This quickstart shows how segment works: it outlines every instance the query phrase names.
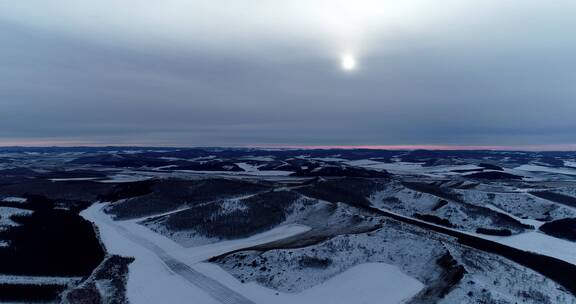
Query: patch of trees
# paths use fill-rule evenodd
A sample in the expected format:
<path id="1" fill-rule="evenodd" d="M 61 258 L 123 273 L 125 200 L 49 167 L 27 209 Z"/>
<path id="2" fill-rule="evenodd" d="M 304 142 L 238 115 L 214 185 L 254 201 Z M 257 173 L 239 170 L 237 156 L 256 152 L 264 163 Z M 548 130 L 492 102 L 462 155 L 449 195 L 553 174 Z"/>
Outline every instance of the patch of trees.
<path id="1" fill-rule="evenodd" d="M 451 228 L 455 227 L 454 226 L 449 220 L 433 215 L 427 214 L 422 214 L 416 213 L 415 212 L 414 217 L 421 220 L 439 225 Z"/>
<path id="2" fill-rule="evenodd" d="M 560 238 L 576 242 L 576 218 L 565 218 L 567 219 L 562 219 L 546 223 L 542 225 L 539 229 L 543 232 L 549 235 Z"/>
<path id="3" fill-rule="evenodd" d="M 30 204 L 40 206 L 31 215 L 21 216 L 14 216 L 10 218 L 21 225 L 0 232 L 0 239 L 10 240 L 10 247 L 0 248 L 0 273 L 20 275 L 62 276 L 84 276 L 90 274 L 95 267 L 101 262 L 104 256 L 104 252 L 90 222 L 85 220 L 73 211 L 58 209 L 50 209 L 54 204 L 50 199 L 32 196 L 28 198 Z"/>
<path id="4" fill-rule="evenodd" d="M 492 164 L 486 163 L 482 163 L 477 166 L 490 170 L 503 171 L 503 168 L 499 166 Z"/>
<path id="5" fill-rule="evenodd" d="M 233 239 L 247 237 L 267 230 L 281 223 L 286 219 L 291 207 L 300 197 L 297 193 L 289 191 L 271 191 L 252 196 L 237 202 L 242 207 L 232 210 L 223 210 L 221 207 L 223 201 L 220 201 L 194 206 L 184 211 L 173 214 L 167 217 L 165 223 L 167 228 L 174 231 L 193 230 L 206 237 L 214 237 L 228 239 Z"/>
<path id="6" fill-rule="evenodd" d="M 576 198 L 574 197 L 558 193 L 547 191 L 539 191 L 537 192 L 531 192 L 529 193 L 533 195 L 554 202 L 572 207 L 576 207 Z"/>
<path id="7" fill-rule="evenodd" d="M 310 268 L 319 268 L 323 269 L 328 267 L 332 264 L 332 260 L 328 258 L 322 258 L 307 256 L 301 256 L 298 262 L 301 267 Z"/>
<path id="8" fill-rule="evenodd" d="M 488 171 L 490 172 L 483 172 L 468 174 L 464 177 L 478 179 L 499 180 L 520 180 L 523 178 L 520 176 L 508 173 L 502 172 Z"/>
<path id="9" fill-rule="evenodd" d="M 47 284 L 37 285 L 6 284 L 0 284 L 0 302 L 19 302 L 23 303 L 38 302 L 47 302 L 57 300 L 60 294 L 60 293 L 64 291 L 66 287 L 65 285 Z"/>
<path id="10" fill-rule="evenodd" d="M 177 209 L 183 206 L 194 206 L 212 201 L 243 195 L 250 194 L 269 189 L 269 187 L 263 183 L 256 183 L 245 181 L 216 178 L 214 179 L 207 179 L 190 181 L 184 180 L 165 180 L 157 181 L 151 188 L 152 192 L 148 194 L 132 198 L 109 206 L 106 210 L 106 212 L 113 214 L 119 219 L 126 219 L 147 216 L 170 211 Z"/>
<path id="11" fill-rule="evenodd" d="M 488 235 L 501 236 L 511 236 L 512 234 L 512 232 L 508 229 L 501 229 L 481 228 L 477 228 L 476 231 L 476 233 L 484 234 Z"/>

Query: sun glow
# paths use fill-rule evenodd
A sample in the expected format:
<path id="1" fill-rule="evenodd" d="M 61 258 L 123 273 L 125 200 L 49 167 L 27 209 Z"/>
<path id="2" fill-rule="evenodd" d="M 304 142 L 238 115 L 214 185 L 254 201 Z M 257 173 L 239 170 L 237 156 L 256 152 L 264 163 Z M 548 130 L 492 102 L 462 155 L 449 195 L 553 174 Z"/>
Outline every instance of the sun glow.
<path id="1" fill-rule="evenodd" d="M 342 54 L 340 61 L 341 68 L 345 71 L 352 71 L 356 69 L 357 67 L 357 60 L 355 56 L 352 54 L 348 53 L 343 55 Z"/>

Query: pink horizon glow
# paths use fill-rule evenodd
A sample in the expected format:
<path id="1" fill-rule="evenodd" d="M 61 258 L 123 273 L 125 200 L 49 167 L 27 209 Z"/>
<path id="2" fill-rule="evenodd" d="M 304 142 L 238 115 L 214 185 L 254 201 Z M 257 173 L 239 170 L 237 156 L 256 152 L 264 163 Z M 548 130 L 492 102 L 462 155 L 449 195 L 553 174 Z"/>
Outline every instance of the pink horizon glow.
<path id="1" fill-rule="evenodd" d="M 535 145 L 445 145 L 441 144 L 405 145 L 304 145 L 282 144 L 248 144 L 246 145 L 222 145 L 222 147 L 251 148 L 288 149 L 362 149 L 385 150 L 415 150 L 419 149 L 428 150 L 489 150 L 504 151 L 508 150 L 527 151 L 576 151 L 576 144 L 557 144 Z M 177 148 L 194 147 L 202 147 L 200 146 L 180 145 L 176 144 L 156 143 L 151 142 L 145 143 L 133 141 L 129 141 L 113 143 L 108 143 L 104 141 L 94 141 L 79 139 L 60 139 L 49 138 L 45 139 L 0 139 L 0 147 L 20 146 L 27 147 L 61 147 L 84 146 L 88 147 L 111 146 L 154 147 L 173 147 Z"/>
<path id="2" fill-rule="evenodd" d="M 576 144 L 550 144 L 548 145 L 250 145 L 246 147 L 255 148 L 277 148 L 300 149 L 362 149 L 385 150 L 466 150 L 484 150 L 507 151 L 513 150 L 520 151 L 576 151 Z"/>

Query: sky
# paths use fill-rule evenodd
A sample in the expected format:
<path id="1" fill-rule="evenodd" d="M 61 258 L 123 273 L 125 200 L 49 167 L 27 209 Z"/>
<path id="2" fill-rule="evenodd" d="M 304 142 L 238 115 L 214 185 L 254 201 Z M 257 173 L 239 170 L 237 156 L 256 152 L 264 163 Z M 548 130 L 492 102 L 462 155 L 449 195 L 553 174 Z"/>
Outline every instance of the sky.
<path id="1" fill-rule="evenodd" d="M 574 38 L 576 2 L 572 0 L 321 0 L 160 0 L 28 0 L 0 2 L 0 145 L 133 145 L 188 146 L 436 146 L 576 147 L 576 42 Z"/>

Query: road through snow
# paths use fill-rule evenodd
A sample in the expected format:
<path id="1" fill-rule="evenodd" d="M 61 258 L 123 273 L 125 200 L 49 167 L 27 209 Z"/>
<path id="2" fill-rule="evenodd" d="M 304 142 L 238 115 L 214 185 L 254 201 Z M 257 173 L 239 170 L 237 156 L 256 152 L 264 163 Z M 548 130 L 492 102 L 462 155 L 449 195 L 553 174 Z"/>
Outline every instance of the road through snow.
<path id="1" fill-rule="evenodd" d="M 225 241 L 217 244 L 188 248 L 182 247 L 168 238 L 155 233 L 140 225 L 135 221 L 127 221 L 115 222 L 107 215 L 102 212 L 103 204 L 95 204 L 82 212 L 82 216 L 95 224 L 98 228 L 102 239 L 108 251 L 115 254 L 130 256 L 137 255 L 135 263 L 139 263 L 139 267 L 131 266 L 128 282 L 128 297 L 135 303 L 152 303 L 162 298 L 164 303 L 185 303 L 190 301 L 206 303 L 241 304 L 255 304 L 251 300 L 210 277 L 194 269 L 193 266 L 213 256 L 218 255 L 234 250 L 280 239 L 307 231 L 309 227 L 298 225 L 286 225 L 247 239 L 235 241 Z M 195 286 L 197 289 L 192 288 L 178 289 L 179 295 L 171 294 L 170 289 L 176 290 L 170 283 L 160 282 L 150 278 L 162 277 L 162 269 L 150 269 L 155 263 L 147 251 L 152 252 L 172 274 L 176 274 Z M 173 297 L 171 301 L 165 301 L 164 295 Z M 146 250 L 139 250 L 133 246 L 137 246 Z M 134 274 L 134 268 L 138 268 Z"/>
<path id="2" fill-rule="evenodd" d="M 166 251 L 149 240 L 132 233 L 123 227 L 112 223 L 108 223 L 111 225 L 121 234 L 127 238 L 153 252 L 167 265 L 170 270 L 179 275 L 205 292 L 213 298 L 224 304 L 255 304 L 255 303 L 215 280 L 191 268 L 191 267 L 168 254 Z"/>

